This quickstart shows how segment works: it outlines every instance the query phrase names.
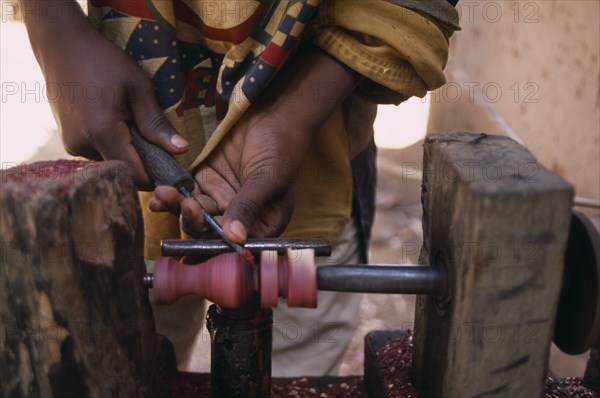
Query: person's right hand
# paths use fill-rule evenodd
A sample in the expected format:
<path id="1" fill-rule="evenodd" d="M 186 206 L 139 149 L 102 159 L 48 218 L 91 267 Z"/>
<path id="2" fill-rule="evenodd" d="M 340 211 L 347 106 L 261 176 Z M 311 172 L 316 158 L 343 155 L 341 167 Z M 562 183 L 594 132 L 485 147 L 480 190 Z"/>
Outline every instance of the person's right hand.
<path id="1" fill-rule="evenodd" d="M 42 69 L 47 83 L 50 104 L 62 135 L 63 143 L 68 153 L 92 159 L 117 159 L 126 161 L 134 167 L 139 188 L 147 189 L 151 187 L 150 181 L 136 152 L 132 145 L 128 124 L 134 123 L 145 138 L 173 154 L 184 152 L 188 149 L 188 142 L 179 135 L 164 115 L 157 102 L 151 81 L 133 59 L 128 54 L 106 39 L 81 15 L 74 20 L 59 22 L 26 22 L 34 51 Z"/>

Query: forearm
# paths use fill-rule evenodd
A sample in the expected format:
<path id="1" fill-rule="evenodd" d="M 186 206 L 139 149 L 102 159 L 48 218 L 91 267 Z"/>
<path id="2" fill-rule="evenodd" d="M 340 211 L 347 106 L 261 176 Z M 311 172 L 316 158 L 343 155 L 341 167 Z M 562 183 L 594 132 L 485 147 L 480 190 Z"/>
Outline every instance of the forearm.
<path id="1" fill-rule="evenodd" d="M 267 113 L 284 115 L 290 119 L 290 124 L 298 127 L 303 130 L 314 132 L 319 129 L 344 100 L 351 94 L 363 77 L 313 45 L 308 45 L 298 53 L 294 57 L 282 72 L 267 89 L 269 96 L 259 104 Z"/>
<path id="2" fill-rule="evenodd" d="M 47 62 L 50 57 L 55 57 L 58 50 L 65 46 L 68 46 L 68 40 L 64 40 L 74 35 L 79 36 L 93 29 L 91 25 L 88 21 L 77 1 L 73 0 L 20 0 L 20 4 L 24 22 L 26 26 L 33 51 L 43 71 L 45 71 Z"/>
<path id="3" fill-rule="evenodd" d="M 83 12 L 77 1 L 73 0 L 20 0 L 19 3 L 22 12 L 23 20 L 26 25 L 29 32 L 41 37 L 45 33 L 51 33 L 55 31 L 61 31 L 71 26 L 75 26 L 86 21 L 86 17 Z"/>

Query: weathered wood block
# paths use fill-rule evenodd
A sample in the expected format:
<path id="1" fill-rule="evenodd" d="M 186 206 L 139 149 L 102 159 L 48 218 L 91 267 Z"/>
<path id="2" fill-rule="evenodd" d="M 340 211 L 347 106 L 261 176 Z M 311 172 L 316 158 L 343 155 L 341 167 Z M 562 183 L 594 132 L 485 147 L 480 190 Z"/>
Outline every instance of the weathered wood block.
<path id="1" fill-rule="evenodd" d="M 422 397 L 541 397 L 543 392 L 543 384 L 561 284 L 564 253 L 569 228 L 573 192 L 569 185 L 540 165 L 528 151 L 511 139 L 483 134 L 451 133 L 429 137 L 425 142 L 422 198 L 424 243 L 420 261 L 426 264 L 441 264 L 447 267 L 451 289 L 445 297 L 419 296 L 416 304 L 414 347 L 414 380 Z"/>
<path id="2" fill-rule="evenodd" d="M 600 350 L 593 348 L 590 351 L 590 357 L 587 364 L 583 380 L 584 385 L 589 388 L 597 392 L 600 392 Z"/>
<path id="3" fill-rule="evenodd" d="M 377 356 L 378 350 L 393 340 L 401 337 L 404 332 L 403 330 L 377 330 L 369 332 L 365 337 L 364 342 L 364 385 L 368 396 L 372 398 L 386 398 L 390 396 L 386 387 L 382 370 L 382 365 L 380 365 Z M 397 354 L 398 358 L 402 355 Z"/>
<path id="4" fill-rule="evenodd" d="M 0 395 L 8 397 L 40 396 L 45 397 L 112 397 L 155 396 L 157 376 L 155 356 L 156 338 L 153 319 L 146 292 L 141 283 L 144 270 L 142 221 L 136 189 L 126 164 L 119 162 L 96 163 L 73 161 L 35 163 L 1 171 L 0 196 L 0 234 L 1 244 L 0 313 L 2 324 L 0 343 Z"/>

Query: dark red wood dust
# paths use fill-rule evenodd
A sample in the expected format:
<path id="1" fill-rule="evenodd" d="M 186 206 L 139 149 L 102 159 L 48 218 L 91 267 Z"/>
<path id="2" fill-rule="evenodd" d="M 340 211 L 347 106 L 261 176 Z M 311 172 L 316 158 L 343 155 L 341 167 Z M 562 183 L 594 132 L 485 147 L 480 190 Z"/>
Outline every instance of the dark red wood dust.
<path id="1" fill-rule="evenodd" d="M 39 183 L 45 180 L 54 181 L 72 175 L 77 171 L 95 164 L 97 162 L 85 160 L 73 160 L 59 159 L 59 160 L 44 162 L 39 162 L 31 164 L 21 164 L 5 170 L 2 173 L 2 182 L 31 183 Z"/>

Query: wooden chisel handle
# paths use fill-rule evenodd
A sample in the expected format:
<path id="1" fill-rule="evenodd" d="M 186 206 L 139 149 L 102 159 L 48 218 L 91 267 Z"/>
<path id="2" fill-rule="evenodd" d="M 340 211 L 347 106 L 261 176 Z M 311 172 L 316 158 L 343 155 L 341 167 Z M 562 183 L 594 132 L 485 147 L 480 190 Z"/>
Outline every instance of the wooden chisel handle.
<path id="1" fill-rule="evenodd" d="M 156 145 L 151 143 L 144 138 L 135 126 L 130 125 L 130 130 L 132 139 L 132 143 L 139 155 L 146 171 L 149 175 L 155 185 L 166 185 L 174 187 L 185 197 L 194 200 L 201 208 L 203 218 L 208 225 L 238 253 L 244 253 L 244 247 L 228 239 L 219 223 L 204 209 L 199 201 L 192 195 L 195 185 L 193 178 L 186 170 L 182 168 L 172 155 Z M 252 255 L 249 251 L 245 254 L 249 263 L 253 263 L 253 259 Z"/>
<path id="2" fill-rule="evenodd" d="M 172 186 L 179 190 L 183 188 L 190 193 L 194 191 L 195 185 L 192 177 L 176 160 L 173 156 L 158 146 L 146 140 L 134 125 L 129 125 L 132 139 L 132 143 L 144 165 L 146 171 L 154 184 Z"/>

